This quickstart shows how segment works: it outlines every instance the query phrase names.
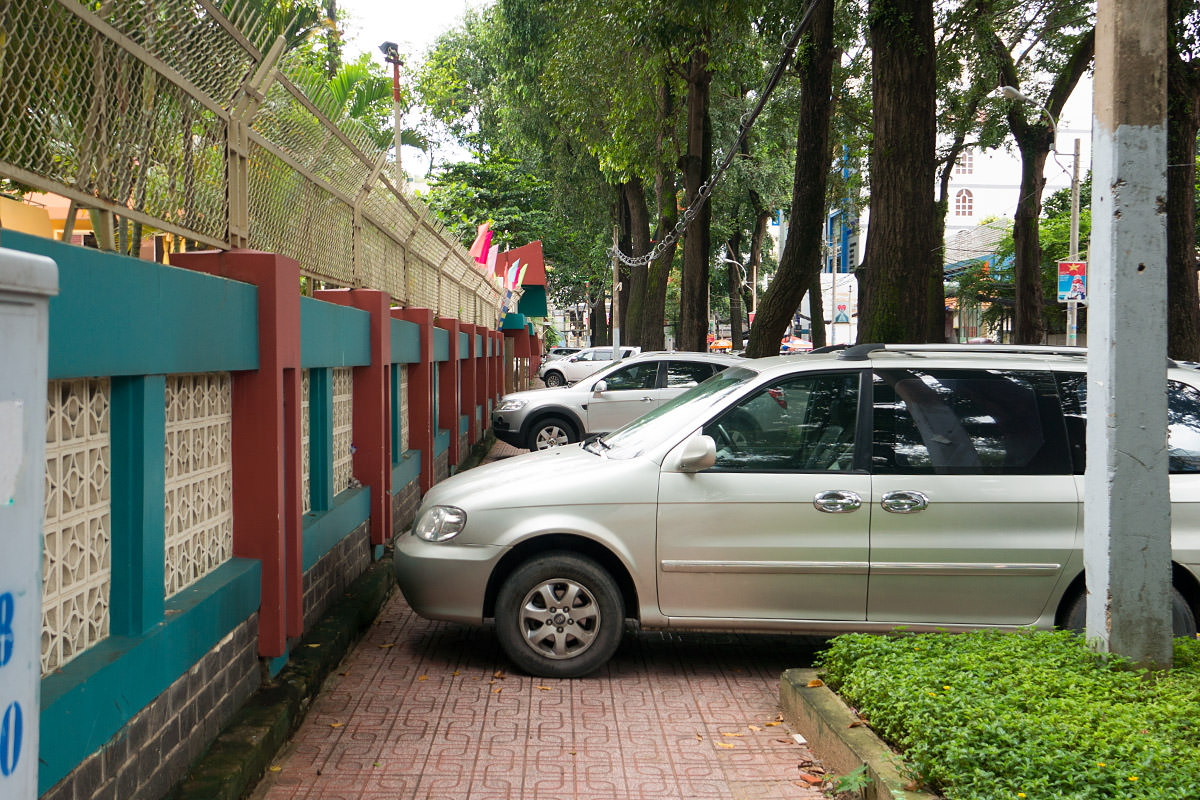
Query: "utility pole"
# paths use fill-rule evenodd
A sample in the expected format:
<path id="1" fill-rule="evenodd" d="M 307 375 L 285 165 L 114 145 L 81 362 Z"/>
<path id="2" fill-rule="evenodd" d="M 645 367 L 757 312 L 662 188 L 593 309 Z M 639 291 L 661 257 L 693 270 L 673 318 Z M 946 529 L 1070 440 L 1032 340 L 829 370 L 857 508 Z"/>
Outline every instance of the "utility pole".
<path id="1" fill-rule="evenodd" d="M 399 69 L 403 62 L 398 49 L 398 44 L 391 42 L 385 42 L 379 47 L 385 56 L 385 60 L 393 66 L 394 145 L 395 157 L 394 165 L 395 173 L 394 181 L 396 190 L 401 191 L 403 183 L 403 177 L 401 153 L 401 123 L 403 111 L 401 104 L 400 83 Z"/>
<path id="2" fill-rule="evenodd" d="M 1079 262 L 1079 202 L 1080 184 L 1079 180 L 1080 162 L 1080 141 L 1077 137 L 1074 142 L 1074 156 L 1071 187 L 1070 254 L 1068 260 L 1072 262 Z M 1078 312 L 1079 301 L 1071 299 L 1067 304 L 1067 346 L 1077 346 Z"/>
<path id="3" fill-rule="evenodd" d="M 1084 556 L 1088 597 L 1087 636 L 1102 650 L 1118 653 L 1143 666 L 1166 667 L 1172 659 L 1170 506 L 1166 441 L 1166 235 L 1165 222 L 1166 170 L 1167 0 L 1100 0 L 1097 13 L 1092 152 L 1096 171 L 1093 183 L 1092 285 L 1089 295 L 1088 405 Z"/>
<path id="4" fill-rule="evenodd" d="M 620 339 L 619 306 L 620 276 L 618 253 L 618 225 L 613 226 L 612 293 L 611 315 L 612 319 L 612 339 L 614 360 L 621 360 Z"/>

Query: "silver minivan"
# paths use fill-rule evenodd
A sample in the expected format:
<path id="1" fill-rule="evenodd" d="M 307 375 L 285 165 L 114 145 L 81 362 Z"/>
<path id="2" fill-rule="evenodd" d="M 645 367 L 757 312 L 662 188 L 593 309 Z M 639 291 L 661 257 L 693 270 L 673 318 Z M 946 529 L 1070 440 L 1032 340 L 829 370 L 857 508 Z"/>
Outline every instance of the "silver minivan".
<path id="1" fill-rule="evenodd" d="M 833 633 L 852 630 L 1084 627 L 1082 516 L 1086 390 L 1084 353 L 1032 348 L 865 345 L 829 354 L 744 361 L 622 428 L 580 445 L 555 448 L 467 471 L 433 487 L 425 497 L 412 530 L 397 539 L 394 560 L 398 583 L 413 610 L 424 617 L 475 624 L 494 618 L 497 637 L 511 661 L 531 674 L 576 677 L 598 669 L 614 654 L 627 621 L 648 628 Z M 1200 583 L 1200 371 L 1174 366 L 1169 371 L 1169 434 L 1174 556 L 1173 624 L 1178 635 L 1195 635 Z"/>

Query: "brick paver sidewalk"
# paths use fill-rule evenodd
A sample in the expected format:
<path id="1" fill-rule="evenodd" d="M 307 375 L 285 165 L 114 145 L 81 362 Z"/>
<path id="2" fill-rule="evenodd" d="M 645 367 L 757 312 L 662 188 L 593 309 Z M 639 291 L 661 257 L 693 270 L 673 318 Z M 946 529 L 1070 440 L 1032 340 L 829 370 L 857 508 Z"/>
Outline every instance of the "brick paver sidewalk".
<path id="1" fill-rule="evenodd" d="M 511 673 L 491 631 L 426 621 L 414 615 L 396 592 L 373 627 L 323 689 L 306 720 L 253 796 L 262 800 L 305 798 L 325 800 L 576 800 L 668 800 L 672 798 L 822 798 L 801 780 L 801 766 L 811 764 L 812 752 L 795 742 L 785 724 L 778 723 L 778 680 L 783 669 L 809 663 L 815 641 L 798 637 L 644 633 L 627 635 L 616 658 L 595 677 L 571 681 L 538 679 Z"/>

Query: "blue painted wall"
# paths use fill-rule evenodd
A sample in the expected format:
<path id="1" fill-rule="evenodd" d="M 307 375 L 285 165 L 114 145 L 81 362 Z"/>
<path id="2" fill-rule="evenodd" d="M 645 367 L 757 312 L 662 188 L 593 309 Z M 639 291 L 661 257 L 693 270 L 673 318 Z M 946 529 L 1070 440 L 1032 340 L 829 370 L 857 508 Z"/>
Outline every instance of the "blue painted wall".
<path id="1" fill-rule="evenodd" d="M 302 368 L 362 366 L 370 364 L 370 342 L 369 338 L 370 314 L 362 310 L 301 296 L 301 364 Z"/>

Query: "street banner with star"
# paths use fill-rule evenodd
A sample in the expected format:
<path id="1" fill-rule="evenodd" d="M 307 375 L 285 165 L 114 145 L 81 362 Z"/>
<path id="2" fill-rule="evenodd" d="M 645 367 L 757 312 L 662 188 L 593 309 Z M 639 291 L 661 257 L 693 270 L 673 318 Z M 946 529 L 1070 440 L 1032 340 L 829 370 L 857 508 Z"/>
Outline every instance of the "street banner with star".
<path id="1" fill-rule="evenodd" d="M 1071 261 L 1059 261 L 1058 266 L 1058 302 L 1085 301 L 1087 292 L 1087 262 Z"/>

